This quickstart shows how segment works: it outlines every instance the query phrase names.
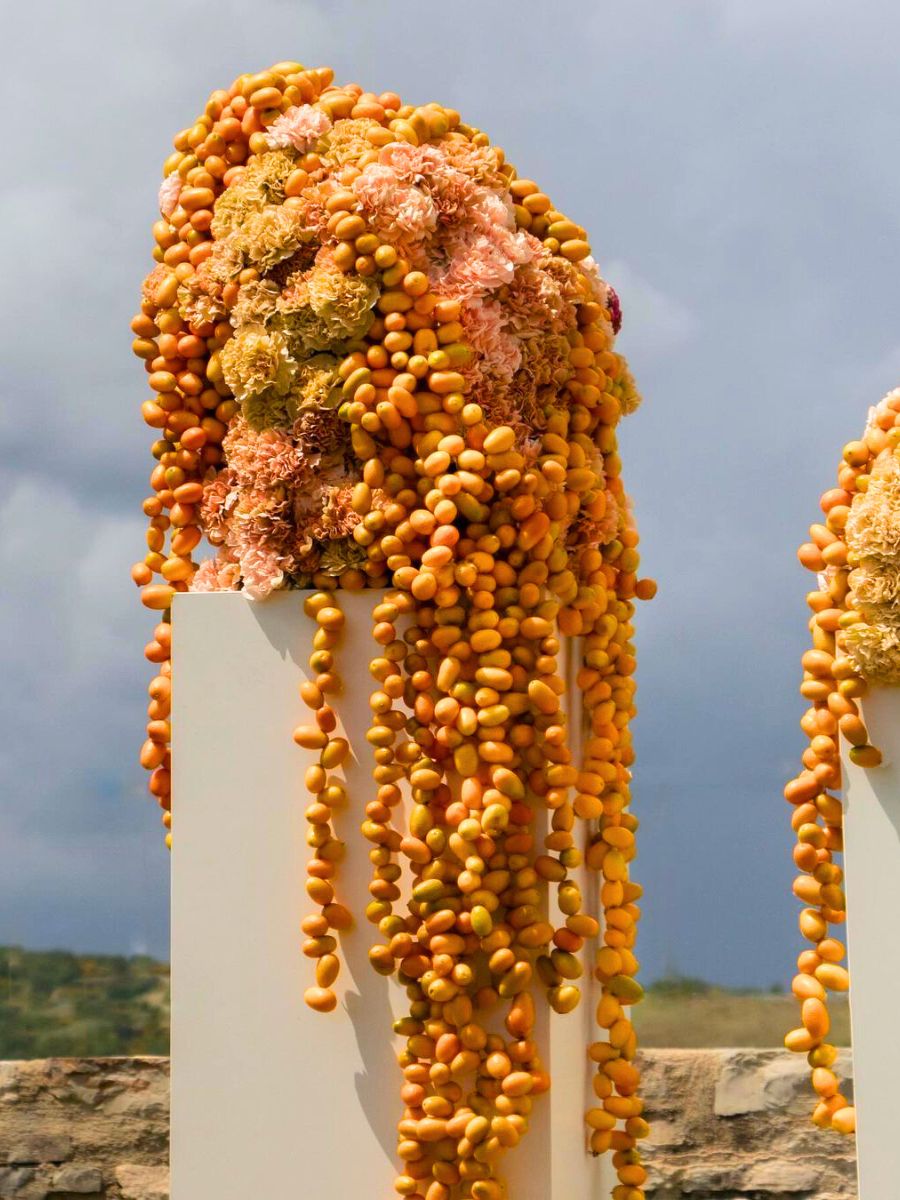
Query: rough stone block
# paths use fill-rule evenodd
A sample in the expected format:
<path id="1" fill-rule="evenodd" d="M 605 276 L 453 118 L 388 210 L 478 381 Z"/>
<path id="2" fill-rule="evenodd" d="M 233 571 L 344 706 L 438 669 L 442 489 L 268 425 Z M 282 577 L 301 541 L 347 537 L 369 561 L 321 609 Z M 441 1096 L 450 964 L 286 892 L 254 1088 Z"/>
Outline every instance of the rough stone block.
<path id="1" fill-rule="evenodd" d="M 51 1196 L 57 1193 L 84 1194 L 88 1195 L 100 1193 L 104 1186 L 102 1173 L 97 1167 L 85 1166 L 73 1163 L 65 1166 L 56 1172 L 52 1179 L 50 1192 Z"/>
<path id="2" fill-rule="evenodd" d="M 761 1191 L 778 1195 L 805 1194 L 817 1187 L 822 1175 L 821 1167 L 813 1163 L 794 1162 L 782 1159 L 777 1161 L 767 1161 L 754 1164 L 744 1177 L 742 1184 L 743 1189 L 749 1191 Z"/>
<path id="3" fill-rule="evenodd" d="M 61 1163 L 72 1157 L 73 1150 L 71 1138 L 66 1134 L 46 1132 L 34 1132 L 22 1135 L 10 1148 L 7 1158 L 9 1165 L 48 1164 Z"/>
<path id="4" fill-rule="evenodd" d="M 774 1055 L 769 1052 L 758 1053 L 737 1051 L 725 1058 L 715 1089 L 714 1110 L 716 1116 L 727 1117 L 769 1110 L 785 1110 L 795 1098 L 807 1091 L 809 1070 L 805 1060 L 796 1056 Z"/>
<path id="5" fill-rule="evenodd" d="M 8 1197 L 15 1197 L 21 1194 L 22 1190 L 34 1179 L 35 1173 L 33 1169 L 28 1167 L 16 1167 L 12 1168 L 0 1168 L 0 1200 L 4 1200 Z"/>
<path id="6" fill-rule="evenodd" d="M 168 1200 L 169 1194 L 168 1168 L 164 1166 L 129 1164 L 120 1164 L 115 1171 L 115 1176 L 121 1190 L 122 1200 Z"/>

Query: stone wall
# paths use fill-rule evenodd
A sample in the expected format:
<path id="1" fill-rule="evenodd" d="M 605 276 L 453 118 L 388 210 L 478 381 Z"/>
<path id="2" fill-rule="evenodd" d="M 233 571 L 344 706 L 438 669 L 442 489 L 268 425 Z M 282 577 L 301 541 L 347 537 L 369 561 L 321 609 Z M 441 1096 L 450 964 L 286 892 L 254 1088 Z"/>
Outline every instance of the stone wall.
<path id="1" fill-rule="evenodd" d="M 857 1197 L 853 1140 L 814 1128 L 808 1119 L 813 1103 L 805 1058 L 780 1050 L 722 1050 L 657 1050 L 644 1052 L 645 1093 L 652 1132 L 648 1145 L 648 1196 L 656 1200 L 840 1200 Z M 843 1051 L 835 1069 L 845 1081 L 844 1094 L 852 1097 L 850 1054 Z"/>
<path id="2" fill-rule="evenodd" d="M 647 1153 L 651 1171 L 647 1200 L 848 1200 L 856 1195 L 852 1142 L 816 1130 L 807 1121 L 810 1097 L 804 1062 L 782 1051 L 734 1050 L 656 1050 L 643 1053 L 648 1113 L 654 1129 Z M 167 1200 L 168 1060 L 156 1058 L 64 1059 L 0 1063 L 0 1200 L 78 1200 Z M 290 1186 L 291 1200 L 304 1200 L 302 1187 Z M 840 1061 L 841 1073 L 849 1074 L 849 1056 Z"/>

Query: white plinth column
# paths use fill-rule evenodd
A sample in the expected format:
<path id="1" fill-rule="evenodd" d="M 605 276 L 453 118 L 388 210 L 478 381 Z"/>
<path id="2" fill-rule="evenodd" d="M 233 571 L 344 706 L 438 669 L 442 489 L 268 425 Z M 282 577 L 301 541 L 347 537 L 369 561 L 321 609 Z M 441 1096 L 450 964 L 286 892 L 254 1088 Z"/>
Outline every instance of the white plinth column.
<path id="1" fill-rule="evenodd" d="M 893 1192 L 894 1182 L 900 1178 L 900 1141 L 896 1127 L 896 1089 L 900 1071 L 900 1044 L 894 1032 L 900 1003 L 900 959 L 895 922 L 900 908 L 900 688 L 875 688 L 863 703 L 863 715 L 873 744 L 880 748 L 885 758 L 881 767 L 865 770 L 844 760 L 845 784 L 845 865 L 847 900 L 847 935 L 851 981 L 850 1006 L 855 1101 L 857 1112 L 857 1145 L 860 1200 L 880 1200 Z"/>
<path id="2" fill-rule="evenodd" d="M 305 893 L 305 768 L 315 757 L 292 743 L 292 728 L 310 717 L 296 690 L 308 673 L 307 660 L 314 624 L 303 615 L 304 592 L 287 592 L 256 604 L 235 593 L 179 595 L 174 605 L 172 935 L 172 1031 L 171 1200 L 235 1200 L 291 1194 L 385 1200 L 393 1194 L 400 1077 L 391 1020 L 405 1011 L 406 995 L 393 979 L 380 978 L 369 966 L 367 952 L 377 934 L 361 915 L 369 898 L 369 846 L 357 829 L 373 787 L 368 742 L 369 659 L 378 652 L 369 635 L 375 593 L 341 594 L 347 624 L 336 662 L 346 687 L 336 706 L 354 755 L 344 769 L 350 801 L 335 823 L 348 852 L 339 869 L 338 897 L 363 919 L 342 938 L 338 1009 L 330 1014 L 313 1013 L 302 1000 L 314 966 L 301 952 L 300 920 L 312 909 Z M 583 1006 L 560 1018 L 539 1002 L 537 1035 L 554 1082 L 549 1096 L 537 1098 L 530 1133 L 502 1162 L 511 1200 L 597 1200 L 609 1186 L 603 1166 L 586 1152 L 583 1114 L 591 1093 L 587 1043 L 597 1035 L 591 1025 L 595 995 L 586 980 Z"/>

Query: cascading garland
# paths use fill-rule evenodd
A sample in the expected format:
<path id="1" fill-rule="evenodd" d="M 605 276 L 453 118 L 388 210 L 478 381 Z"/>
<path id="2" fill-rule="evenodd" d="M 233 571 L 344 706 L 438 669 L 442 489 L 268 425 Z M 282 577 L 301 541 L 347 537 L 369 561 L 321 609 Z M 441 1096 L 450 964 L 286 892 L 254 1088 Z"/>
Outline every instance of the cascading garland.
<path id="1" fill-rule="evenodd" d="M 802 873 L 793 883 L 794 894 L 804 903 L 799 922 L 802 935 L 815 947 L 800 953 L 793 991 L 801 1003 L 801 1025 L 784 1039 L 789 1049 L 808 1054 L 814 1088 L 820 1099 L 812 1116 L 815 1124 L 849 1134 L 855 1131 L 855 1110 L 839 1092 L 839 1081 L 831 1068 L 838 1052 L 825 1040 L 829 1030 L 826 989 L 844 992 L 849 988 L 849 973 L 840 964 L 846 952 L 843 942 L 829 935 L 829 925 L 844 923 L 846 906 L 842 870 L 833 859 L 842 849 L 842 807 L 838 797 L 828 793 L 841 787 L 840 735 L 849 743 L 848 758 L 862 768 L 878 767 L 882 753 L 871 744 L 857 703 L 871 684 L 900 685 L 900 456 L 900 388 L 871 409 L 863 438 L 845 445 L 835 487 L 823 493 L 820 503 L 825 523 L 810 526 L 810 540 L 798 549 L 799 562 L 817 574 L 817 588 L 807 595 L 813 646 L 803 657 L 804 676 L 800 691 L 812 703 L 800 722 L 811 743 L 802 756 L 804 770 L 785 787 L 785 798 L 796 807 L 791 821 L 798 838 L 793 860 Z"/>
<path id="2" fill-rule="evenodd" d="M 147 501 L 149 554 L 132 571 L 146 605 L 164 614 L 145 653 L 157 665 L 142 760 L 169 827 L 169 607 L 175 591 L 241 590 L 257 600 L 282 587 L 313 589 L 304 606 L 317 623 L 303 699 L 313 714 L 294 739 L 319 757 L 308 771 L 308 894 L 317 910 L 304 921 L 305 953 L 317 961 L 306 1003 L 325 1012 L 336 1005 L 337 937 L 353 918 L 339 902 L 342 847 L 331 826 L 332 810 L 348 799 L 337 772 L 348 753 L 332 702 L 340 690 L 333 653 L 344 621 L 340 590 L 386 589 L 373 610 L 372 795 L 358 805 L 373 871 L 367 917 L 381 936 L 369 955 L 375 969 L 405 985 L 410 1012 L 393 1027 L 404 1040 L 396 1192 L 413 1200 L 502 1200 L 497 1162 L 525 1133 L 534 1097 L 549 1087 L 533 1036 L 537 987 L 559 1013 L 578 1004 L 582 947 L 597 945 L 593 971 L 603 987 L 596 1017 L 607 1038 L 590 1046 L 597 1103 L 587 1114 L 592 1152 L 614 1151 L 615 1200 L 641 1200 L 646 1175 L 636 1143 L 646 1135 L 629 1007 L 641 998 L 634 947 L 641 888 L 628 878 L 638 822 L 629 811 L 634 703 L 633 600 L 653 596 L 654 584 L 637 578 L 638 540 L 621 479 L 614 426 L 640 402 L 626 363 L 612 348 L 621 317 L 615 293 L 602 281 L 582 230 L 453 110 L 332 85 L 332 71 L 283 62 L 213 93 L 197 123 L 177 135 L 164 171 L 154 258 L 133 329 L 153 394 L 142 414 L 159 435 Z M 583 638 L 578 682 L 588 729 L 581 762 L 573 762 L 562 707 L 561 638 Z M 604 925 L 586 913 L 574 873 L 585 866 L 597 880 Z M 217 553 L 198 567 L 191 556 L 204 535 Z M 561 916 L 558 928 L 547 917 L 550 884 Z M 505 1034 L 490 1014 L 503 1003 Z"/>

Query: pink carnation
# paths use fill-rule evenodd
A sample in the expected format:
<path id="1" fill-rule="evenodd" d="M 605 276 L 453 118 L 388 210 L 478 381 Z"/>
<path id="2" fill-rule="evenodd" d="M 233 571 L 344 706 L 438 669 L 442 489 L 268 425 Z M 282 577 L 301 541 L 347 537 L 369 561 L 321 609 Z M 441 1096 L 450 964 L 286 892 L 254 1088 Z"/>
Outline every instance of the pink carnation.
<path id="1" fill-rule="evenodd" d="M 288 109 L 267 128 L 267 140 L 270 147 L 284 149 L 292 148 L 301 153 L 307 152 L 332 126 L 332 122 L 326 113 L 311 105 L 306 104 Z"/>
<path id="2" fill-rule="evenodd" d="M 473 298 L 512 282 L 516 267 L 533 259 L 535 253 L 520 234 L 502 226 L 493 226 L 488 233 L 469 229 L 451 240 L 449 261 L 446 266 L 433 267 L 430 273 L 433 286 L 440 292 L 450 293 L 466 298 Z"/>
<path id="3" fill-rule="evenodd" d="M 168 219 L 177 206 L 183 182 L 181 177 L 177 172 L 173 172 L 165 178 L 160 186 L 158 194 L 158 205 L 162 216 Z"/>
<path id="4" fill-rule="evenodd" d="M 520 367 L 522 359 L 521 349 L 518 338 L 507 329 L 502 305 L 497 300 L 476 298 L 468 301 L 463 308 L 462 319 L 466 340 L 484 360 L 478 364 L 483 372 L 497 375 L 509 380 Z"/>
<path id="5" fill-rule="evenodd" d="M 190 587 L 191 592 L 205 593 L 221 591 L 236 591 L 239 580 L 239 564 L 220 558 L 203 560 L 191 580 Z"/>
<path id="6" fill-rule="evenodd" d="M 393 167 L 377 162 L 368 165 L 353 183 L 352 188 L 364 210 L 371 214 L 374 227 L 383 233 L 418 242 L 437 225 L 437 214 L 434 203 L 430 196 L 409 182 L 404 182 Z"/>
<path id="7" fill-rule="evenodd" d="M 284 581 L 284 574 L 281 557 L 272 551 L 252 542 L 247 542 L 242 548 L 239 556 L 240 568 L 244 591 L 251 599 L 258 600 L 264 599 L 274 590 L 280 587 Z"/>
<path id="8" fill-rule="evenodd" d="M 444 247 L 449 262 L 433 264 L 430 273 L 432 284 L 438 291 L 473 298 L 511 283 L 517 266 L 534 261 L 540 254 L 541 242 L 517 229 L 511 204 L 493 191 L 485 187 L 478 187 L 459 224 L 451 230 Z"/>
<path id="9" fill-rule="evenodd" d="M 417 183 L 426 182 L 449 161 L 439 147 L 430 145 L 414 146 L 406 142 L 396 142 L 384 147 L 379 156 L 379 163 L 389 167 L 401 181 L 408 183 Z"/>
<path id="10" fill-rule="evenodd" d="M 487 188 L 479 188 L 470 209 L 470 219 L 472 223 L 481 228 L 490 234 L 496 227 L 512 230 L 516 228 L 514 212 L 511 202 L 505 200 L 497 193 Z"/>
<path id="11" fill-rule="evenodd" d="M 403 142 L 391 144 L 383 149 L 379 157 L 379 163 L 391 168 L 402 182 L 417 185 L 429 195 L 434 205 L 440 222 L 450 224 L 466 220 L 471 207 L 476 203 L 482 189 L 473 178 L 452 161 L 445 147 L 438 145 L 413 146 Z"/>
<path id="12" fill-rule="evenodd" d="M 299 451 L 293 439 L 284 431 L 273 429 L 253 431 L 242 417 L 237 417 L 233 422 L 223 442 L 233 486 L 244 488 L 274 489 L 280 486 L 293 487 L 301 486 L 307 474 Z"/>

